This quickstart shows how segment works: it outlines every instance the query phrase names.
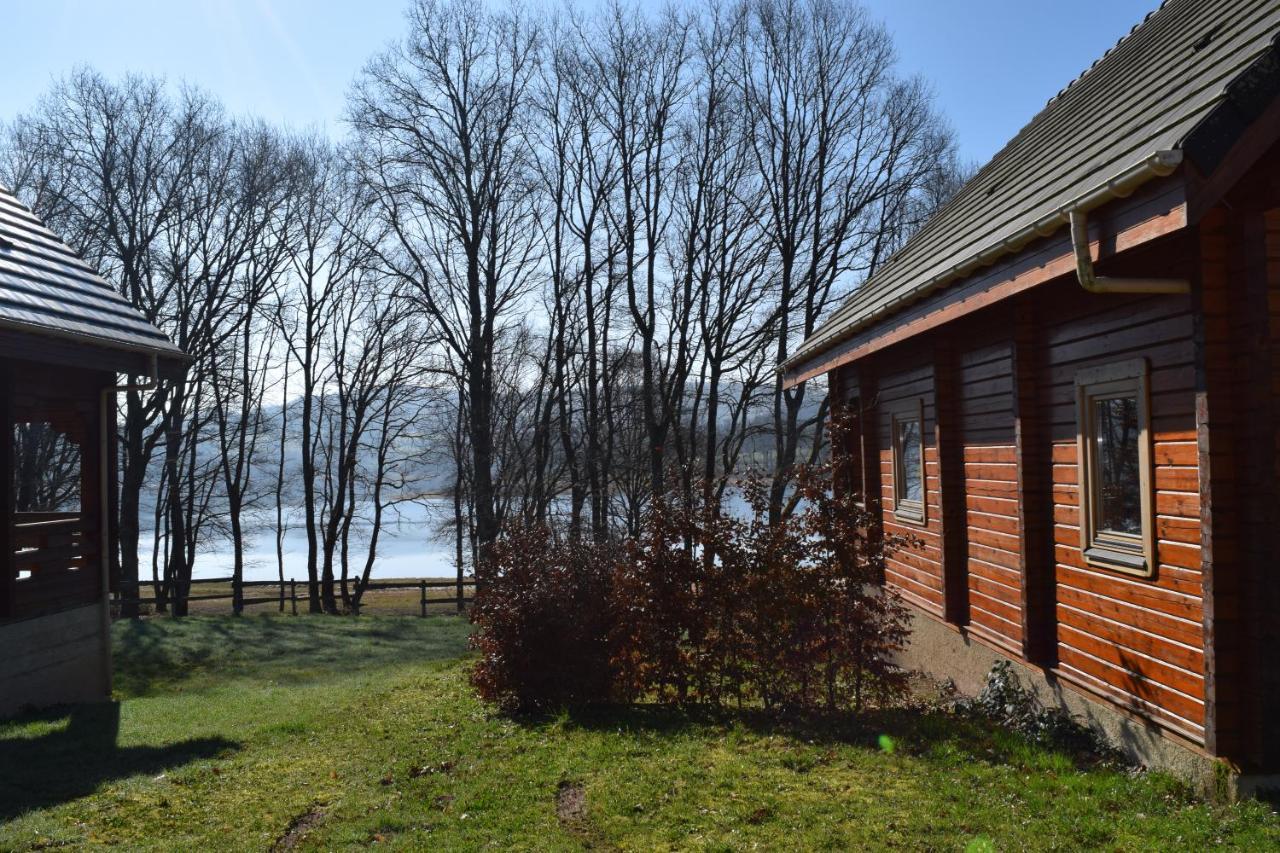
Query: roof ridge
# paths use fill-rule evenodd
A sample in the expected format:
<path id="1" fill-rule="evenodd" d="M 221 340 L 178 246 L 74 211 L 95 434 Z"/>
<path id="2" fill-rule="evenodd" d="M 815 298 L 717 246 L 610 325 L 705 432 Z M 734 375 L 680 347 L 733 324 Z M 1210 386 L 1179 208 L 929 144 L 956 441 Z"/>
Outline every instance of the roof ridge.
<path id="1" fill-rule="evenodd" d="M 1036 117 L 1055 102 L 1061 98 L 1071 89 L 1079 83 L 1102 62 L 1110 56 L 1136 33 L 1139 29 L 1167 7 L 1174 0 L 1162 0 L 1159 6 L 1146 14 L 1139 22 L 1135 24 L 1099 57 L 1046 101 L 1044 108 L 1036 114 Z"/>
<path id="2" fill-rule="evenodd" d="M 1003 153 L 1010 148 L 1052 107 L 1088 77 L 1098 66 L 1132 38 L 1137 31 L 1172 4 L 1176 0 L 1162 0 L 1159 6 L 1146 14 L 1140 21 L 1136 23 L 1099 57 L 1046 101 L 1043 107 L 1033 114 L 1005 143 L 988 161 L 988 165 L 998 160 Z"/>

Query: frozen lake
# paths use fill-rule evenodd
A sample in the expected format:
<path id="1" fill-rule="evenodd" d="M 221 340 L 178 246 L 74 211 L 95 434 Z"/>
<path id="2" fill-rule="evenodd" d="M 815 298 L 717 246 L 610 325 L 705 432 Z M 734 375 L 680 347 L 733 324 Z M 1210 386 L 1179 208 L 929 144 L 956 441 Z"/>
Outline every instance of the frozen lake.
<path id="1" fill-rule="evenodd" d="M 457 575 L 451 530 L 442 537 L 437 536 L 441 513 L 451 513 L 451 504 L 443 502 L 425 507 L 413 505 L 401 508 L 399 521 L 384 524 L 378 543 L 378 551 L 372 575 L 375 579 L 430 577 L 452 577 Z M 246 549 L 245 580 L 275 580 L 278 576 L 274 531 L 267 529 L 254 536 Z M 305 530 L 300 517 L 291 522 L 284 538 L 284 576 L 302 581 L 306 578 L 307 543 Z M 193 574 L 195 578 L 228 577 L 232 572 L 233 554 L 228 544 L 197 556 Z M 352 536 L 350 555 L 351 572 L 356 575 L 362 570 L 367 554 L 367 528 Z M 141 571 L 144 577 L 150 578 L 152 539 L 145 533 L 139 543 Z"/>
<path id="2" fill-rule="evenodd" d="M 406 505 L 382 527 L 372 578 L 449 578 L 457 576 L 452 529 L 440 530 L 441 522 L 452 519 L 452 502 L 447 499 L 440 499 L 423 505 Z M 270 528 L 259 530 L 249 541 L 246 551 L 245 580 L 276 580 L 278 576 L 274 533 Z M 305 580 L 307 543 L 301 516 L 296 514 L 289 522 L 284 539 L 284 579 Z M 219 547 L 197 555 L 193 576 L 198 579 L 231 576 L 233 556 L 228 543 L 218 543 Z M 351 573 L 356 576 L 362 570 L 367 553 L 368 529 L 353 531 L 350 553 Z M 144 578 L 151 578 L 152 539 L 144 532 L 140 542 L 140 569 Z M 743 516 L 750 513 L 740 494 L 732 490 L 726 496 L 725 511 Z"/>

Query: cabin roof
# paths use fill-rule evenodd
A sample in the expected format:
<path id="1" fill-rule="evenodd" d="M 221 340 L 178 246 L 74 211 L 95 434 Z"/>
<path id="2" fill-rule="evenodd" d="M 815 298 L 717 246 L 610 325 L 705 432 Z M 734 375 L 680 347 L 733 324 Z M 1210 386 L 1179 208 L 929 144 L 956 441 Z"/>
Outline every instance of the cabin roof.
<path id="1" fill-rule="evenodd" d="M 1270 0 L 1168 0 L 1055 97 L 892 257 L 861 286 L 802 345 L 785 366 L 795 370 L 834 345 L 964 274 L 983 256 L 1095 189 L 1157 157 L 1176 160 L 1164 152 L 1181 150 L 1207 172 L 1226 151 L 1242 118 L 1250 121 L 1266 104 L 1240 102 L 1271 97 L 1278 67 L 1271 49 L 1280 29 L 1280 3 Z M 1251 86 L 1232 85 L 1249 75 Z"/>
<path id="2" fill-rule="evenodd" d="M 0 185 L 0 327 L 173 359 L 185 359 L 186 355 L 161 332 L 12 194 L 8 189 Z"/>

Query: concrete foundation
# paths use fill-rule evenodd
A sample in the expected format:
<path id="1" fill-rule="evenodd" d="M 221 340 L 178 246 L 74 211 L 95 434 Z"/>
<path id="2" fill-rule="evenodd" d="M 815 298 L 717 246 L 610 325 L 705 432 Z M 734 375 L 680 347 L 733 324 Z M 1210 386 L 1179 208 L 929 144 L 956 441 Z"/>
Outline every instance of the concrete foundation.
<path id="1" fill-rule="evenodd" d="M 111 688 L 109 672 L 109 639 L 104 635 L 103 602 L 49 615 L 0 624 L 0 718 L 13 716 L 21 712 L 57 704 L 101 701 L 109 698 Z"/>
<path id="2" fill-rule="evenodd" d="M 909 606 L 913 614 L 910 646 L 900 657 L 900 664 L 939 679 L 950 679 L 962 694 L 973 696 L 980 692 L 992 667 L 1000 660 L 1010 660 L 1023 685 L 1046 707 L 1060 706 L 1082 723 L 1095 731 L 1132 761 L 1143 766 L 1168 772 L 1193 784 L 1204 794 L 1229 799 L 1250 792 L 1250 777 L 1240 777 L 1226 764 L 1217 760 L 1188 741 L 1182 740 L 1153 723 L 1128 713 L 1065 682 L 1049 671 L 1029 666 L 978 641 L 961 631 Z"/>

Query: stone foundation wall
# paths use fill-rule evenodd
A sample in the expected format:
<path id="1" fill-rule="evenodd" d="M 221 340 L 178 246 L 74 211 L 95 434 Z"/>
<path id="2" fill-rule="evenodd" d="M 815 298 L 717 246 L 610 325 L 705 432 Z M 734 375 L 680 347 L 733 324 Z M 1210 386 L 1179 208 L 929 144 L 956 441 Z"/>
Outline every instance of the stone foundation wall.
<path id="1" fill-rule="evenodd" d="M 900 657 L 899 664 L 939 679 L 950 679 L 962 694 L 973 696 L 980 692 L 992 667 L 1000 660 L 1011 660 L 1022 683 L 1044 705 L 1062 707 L 1081 723 L 1093 729 L 1135 763 L 1168 772 L 1193 784 L 1205 794 L 1230 798 L 1247 791 L 1251 781 L 1237 777 L 1228 766 L 1190 744 L 1179 740 L 1155 724 L 1127 713 L 1064 682 L 1052 673 L 1023 664 L 912 607 L 912 633 L 909 647 Z"/>

